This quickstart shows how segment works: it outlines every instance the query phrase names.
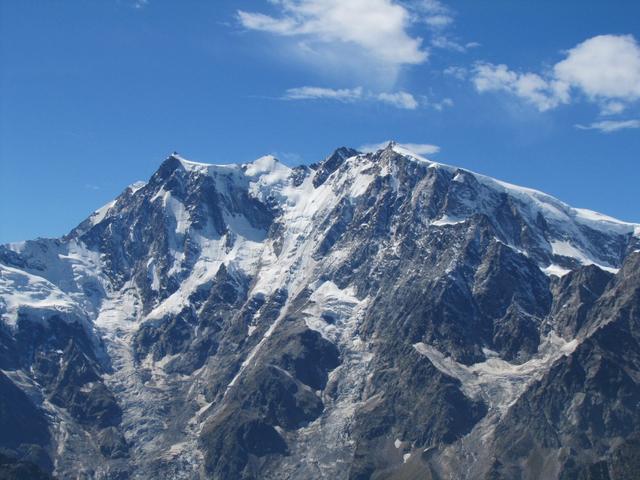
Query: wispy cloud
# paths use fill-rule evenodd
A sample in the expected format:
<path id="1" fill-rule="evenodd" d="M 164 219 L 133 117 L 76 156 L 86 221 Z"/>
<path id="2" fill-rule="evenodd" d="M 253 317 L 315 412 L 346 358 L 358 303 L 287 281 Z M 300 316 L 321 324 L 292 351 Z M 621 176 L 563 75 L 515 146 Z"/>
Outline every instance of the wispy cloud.
<path id="1" fill-rule="evenodd" d="M 415 97 L 412 94 L 402 91 L 398 92 L 392 93 L 381 93 L 377 95 L 377 99 L 382 102 L 393 106 L 398 108 L 405 109 L 413 110 L 418 108 L 419 104 Z"/>
<path id="2" fill-rule="evenodd" d="M 449 76 L 453 77 L 459 80 L 466 80 L 469 75 L 469 71 L 466 67 L 458 65 L 452 65 L 447 67 L 443 70 L 443 74 Z"/>
<path id="3" fill-rule="evenodd" d="M 451 25 L 454 21 L 454 13 L 452 9 L 439 0 L 419 0 L 408 4 L 408 7 L 421 16 L 426 24 L 437 29 L 443 29 Z"/>
<path id="4" fill-rule="evenodd" d="M 458 40 L 453 38 L 451 34 L 451 28 L 455 21 L 456 14 L 454 10 L 439 0 L 418 0 L 407 3 L 407 7 L 412 11 L 417 22 L 423 22 L 430 28 L 432 36 L 429 42 L 433 48 L 449 50 L 459 52 L 465 52 L 469 49 L 479 46 L 478 42 L 471 42 L 463 43 Z"/>
<path id="5" fill-rule="evenodd" d="M 353 88 L 341 89 L 336 89 L 312 86 L 289 88 L 281 98 L 284 100 L 328 100 L 349 103 L 358 101 L 367 102 L 380 102 L 400 109 L 415 110 L 421 105 L 416 97 L 410 93 L 402 91 L 375 93 L 365 91 L 361 86 Z"/>
<path id="6" fill-rule="evenodd" d="M 448 108 L 453 107 L 454 103 L 452 99 L 450 98 L 443 98 L 442 100 L 436 101 L 430 100 L 428 104 L 435 110 L 440 111 L 445 110 L 443 109 Z"/>
<path id="7" fill-rule="evenodd" d="M 316 100 L 333 101 L 345 103 L 380 103 L 404 110 L 413 110 L 424 108 L 441 111 L 454 105 L 453 99 L 447 97 L 438 99 L 431 95 L 415 95 L 406 91 L 380 92 L 369 91 L 360 86 L 353 88 L 336 89 L 316 86 L 304 86 L 289 89 L 279 98 L 283 100 L 308 100 L 312 101 Z"/>
<path id="8" fill-rule="evenodd" d="M 640 128 L 640 119 L 632 119 L 630 120 L 608 120 L 596 122 L 592 123 L 588 125 L 576 125 L 576 128 L 584 130 L 596 130 L 600 131 L 604 133 L 612 133 L 620 130 L 627 129 L 636 129 Z"/>
<path id="9" fill-rule="evenodd" d="M 612 101 L 602 105 L 600 114 L 605 115 L 616 115 L 622 113 L 626 109 L 626 105 L 624 103 L 617 101 Z"/>
<path id="10" fill-rule="evenodd" d="M 441 29 L 447 27 L 453 23 L 453 18 L 449 16 L 445 15 L 432 15 L 434 16 L 429 16 L 425 18 L 425 22 L 430 26 L 434 28 Z"/>
<path id="11" fill-rule="evenodd" d="M 417 154 L 422 155 L 430 155 L 438 153 L 441 150 L 439 146 L 431 144 L 419 143 L 404 143 L 399 145 Z M 386 141 L 384 142 L 366 144 L 359 147 L 358 150 L 366 153 L 373 152 L 386 148 L 389 145 L 390 141 Z"/>
<path id="12" fill-rule="evenodd" d="M 270 154 L 278 159 L 291 166 L 296 166 L 302 164 L 304 160 L 302 156 L 295 152 L 279 151 L 275 151 Z"/>
<path id="13" fill-rule="evenodd" d="M 334 89 L 321 87 L 307 86 L 302 87 L 290 88 L 285 93 L 282 98 L 286 100 L 314 100 L 323 99 L 334 100 L 344 102 L 350 102 L 362 99 L 363 97 L 363 87 L 358 87 L 350 89 Z"/>
<path id="14" fill-rule="evenodd" d="M 632 35 L 600 35 L 589 39 L 567 51 L 564 59 L 544 73 L 517 72 L 502 64 L 480 63 L 475 65 L 472 80 L 478 92 L 499 91 L 507 92 L 519 97 L 533 105 L 541 111 L 552 109 L 580 98 L 584 98 L 599 105 L 603 114 L 613 114 L 622 112 L 628 104 L 640 100 L 640 46 Z"/>
<path id="15" fill-rule="evenodd" d="M 535 73 L 519 73 L 511 70 L 504 64 L 496 65 L 485 63 L 477 63 L 474 70 L 473 82 L 477 91 L 481 93 L 492 91 L 503 91 L 517 96 L 532 104 L 542 112 L 556 107 L 562 103 L 566 103 L 570 101 L 569 89 L 566 83 L 555 80 L 548 80 Z"/>

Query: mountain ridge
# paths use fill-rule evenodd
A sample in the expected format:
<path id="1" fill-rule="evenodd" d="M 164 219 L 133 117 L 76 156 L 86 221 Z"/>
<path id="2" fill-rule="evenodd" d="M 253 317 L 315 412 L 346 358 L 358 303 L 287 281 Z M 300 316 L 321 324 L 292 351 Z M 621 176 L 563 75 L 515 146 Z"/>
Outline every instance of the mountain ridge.
<path id="1" fill-rule="evenodd" d="M 560 434 L 541 426 L 528 441 L 533 455 L 550 448 L 545 466 L 533 468 L 525 448 L 513 453 L 493 432 L 516 436 L 535 413 L 521 402 L 567 395 L 545 381 L 580 355 L 585 366 L 601 351 L 613 358 L 608 366 L 630 398 L 640 393 L 635 374 L 621 375 L 640 366 L 615 357 L 599 332 L 609 329 L 627 336 L 634 352 L 637 290 L 632 267 L 640 254 L 640 226 L 571 207 L 546 194 L 431 161 L 393 143 L 368 155 L 343 146 L 319 164 L 290 168 L 269 155 L 242 165 L 207 165 L 170 155 L 148 182 L 130 187 L 62 238 L 0 246 L 1 370 L 47 417 L 51 439 L 23 447 L 0 437 L 0 444 L 18 461 L 26 460 L 59 475 L 80 471 L 87 478 L 404 478 L 408 476 L 478 478 L 559 478 L 603 462 L 611 472 L 632 462 L 628 448 L 617 464 L 606 463 L 617 447 L 610 439 L 621 433 L 619 421 L 603 428 L 590 449 L 577 442 L 574 426 L 561 424 L 566 440 L 550 442 Z M 598 392 L 606 385 L 573 372 L 572 408 L 580 410 L 579 382 Z M 636 425 L 635 412 L 623 409 L 629 424 Z M 490 451 L 493 457 L 479 462 L 477 452 Z"/>

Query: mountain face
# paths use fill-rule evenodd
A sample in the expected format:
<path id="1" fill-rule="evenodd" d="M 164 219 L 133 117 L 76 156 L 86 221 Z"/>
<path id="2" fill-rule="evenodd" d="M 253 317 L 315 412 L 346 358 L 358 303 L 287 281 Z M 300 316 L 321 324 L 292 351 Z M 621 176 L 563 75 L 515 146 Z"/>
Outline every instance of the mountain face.
<path id="1" fill-rule="evenodd" d="M 292 169 L 267 156 L 245 165 L 204 165 L 171 155 L 148 181 L 131 186 L 64 237 L 0 246 L 0 478 L 158 479 L 633 479 L 640 470 L 640 227 L 569 206 L 545 194 L 430 161 L 392 143 L 371 155 L 341 147 L 321 163 Z"/>

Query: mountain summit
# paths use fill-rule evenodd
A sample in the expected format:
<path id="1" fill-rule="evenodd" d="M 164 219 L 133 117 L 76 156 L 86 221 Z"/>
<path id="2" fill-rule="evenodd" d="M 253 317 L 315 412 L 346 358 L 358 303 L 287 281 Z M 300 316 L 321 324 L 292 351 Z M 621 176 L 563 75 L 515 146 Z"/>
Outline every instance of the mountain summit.
<path id="1" fill-rule="evenodd" d="M 343 146 L 318 164 L 290 168 L 269 155 L 243 165 L 208 165 L 170 155 L 148 181 L 135 183 L 61 239 L 44 239 L 0 246 L 0 472 L 67 478 L 360 479 L 503 479 L 635 478 L 640 461 L 640 226 L 569 206 L 549 195 L 431 161 L 394 142 L 368 155 Z"/>

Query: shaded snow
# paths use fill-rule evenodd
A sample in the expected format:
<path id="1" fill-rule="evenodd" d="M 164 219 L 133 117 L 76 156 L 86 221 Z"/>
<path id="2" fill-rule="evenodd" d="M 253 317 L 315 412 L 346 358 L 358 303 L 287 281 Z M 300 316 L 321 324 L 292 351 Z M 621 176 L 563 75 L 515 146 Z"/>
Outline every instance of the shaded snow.
<path id="1" fill-rule="evenodd" d="M 79 318 L 85 318 L 95 312 L 106 283 L 101 274 L 99 255 L 95 252 L 88 250 L 84 244 L 72 240 L 65 244 L 61 244 L 53 240 L 42 240 L 43 243 L 25 242 L 8 246 L 19 252 L 26 261 L 24 269 L 18 269 L 0 264 L 2 271 L 0 278 L 0 305 L 5 305 L 9 316 L 14 322 L 19 310 L 35 312 L 43 319 L 52 316 L 44 311 L 51 308 L 51 312 L 72 314 Z"/>
<path id="2" fill-rule="evenodd" d="M 553 222 L 564 223 L 568 226 L 576 224 L 584 225 L 595 230 L 625 234 L 631 233 L 639 225 L 626 222 L 588 210 L 571 207 L 565 203 L 549 195 L 534 189 L 519 186 L 491 178 L 482 174 L 472 173 L 476 178 L 491 187 L 496 187 L 520 199 L 544 215 L 547 220 Z"/>
<path id="3" fill-rule="evenodd" d="M 553 254 L 574 258 L 581 263 L 586 264 L 593 263 L 593 261 L 585 254 L 569 242 L 565 240 L 561 241 L 550 241 L 551 246 Z"/>
<path id="4" fill-rule="evenodd" d="M 523 364 L 512 364 L 500 358 L 496 353 L 487 349 L 483 350 L 488 360 L 468 366 L 458 362 L 442 353 L 432 346 L 421 343 L 414 344 L 414 348 L 421 354 L 426 356 L 438 370 L 461 381 L 461 390 L 471 399 L 483 399 L 492 411 L 496 411 L 502 414 L 513 404 L 534 380 L 541 378 L 560 357 L 570 355 L 578 345 L 578 340 L 568 342 L 552 332 L 542 341 L 538 353 L 532 358 Z"/>
<path id="5" fill-rule="evenodd" d="M 0 312 L 5 322 L 10 326 L 15 326 L 20 313 L 29 313 L 31 319 L 40 319 L 45 320 L 55 314 L 59 314 L 64 318 L 68 315 L 72 315 L 76 318 L 84 318 L 84 313 L 77 303 L 68 295 L 51 282 L 41 277 L 27 273 L 23 271 L 0 264 Z"/>
<path id="6" fill-rule="evenodd" d="M 120 335 L 119 331 L 124 332 L 136 331 L 139 325 L 141 305 L 137 290 L 129 283 L 121 291 L 113 292 L 103 300 L 100 310 L 94 321 L 94 325 L 100 329 L 107 339 L 114 341 Z"/>
<path id="7" fill-rule="evenodd" d="M 353 314 L 355 309 L 361 302 L 356 298 L 354 289 L 348 288 L 341 291 L 332 281 L 326 281 L 316 288 L 310 297 L 310 306 L 306 308 L 303 312 L 306 324 L 311 329 L 317 331 L 325 338 L 334 343 L 338 342 L 340 337 L 345 327 L 345 322 L 353 321 Z"/>
<path id="8" fill-rule="evenodd" d="M 337 472 L 346 471 L 351 463 L 356 446 L 351 436 L 355 416 L 365 401 L 363 392 L 368 378 L 368 367 L 373 355 L 369 352 L 370 346 L 358 336 L 358 329 L 365 317 L 365 313 L 369 303 L 368 299 L 358 300 L 351 288 L 340 289 L 330 281 L 310 285 L 314 290 L 303 313 L 307 325 L 332 341 L 340 350 L 342 362 L 337 368 L 331 371 L 325 391 L 333 393 L 323 395 L 324 411 L 321 416 L 306 426 L 294 432 L 295 442 L 290 443 L 292 450 L 291 455 L 283 461 L 290 464 L 290 468 L 295 468 L 299 458 L 304 458 L 308 468 L 300 478 L 334 478 Z M 329 314 L 334 322 L 330 324 L 321 318 Z"/>
<path id="9" fill-rule="evenodd" d="M 581 250 L 576 247 L 570 242 L 566 240 L 558 241 L 557 239 L 550 242 L 553 254 L 573 258 L 583 265 L 595 265 L 603 269 L 613 273 L 617 273 L 619 269 L 613 267 L 609 265 L 603 265 L 595 261 Z"/>
<path id="10" fill-rule="evenodd" d="M 578 208 L 573 208 L 577 220 L 593 225 L 594 223 L 608 229 L 614 229 L 623 233 L 633 230 L 640 233 L 640 225 L 622 221 L 610 216 L 601 213 L 586 209 Z"/>

